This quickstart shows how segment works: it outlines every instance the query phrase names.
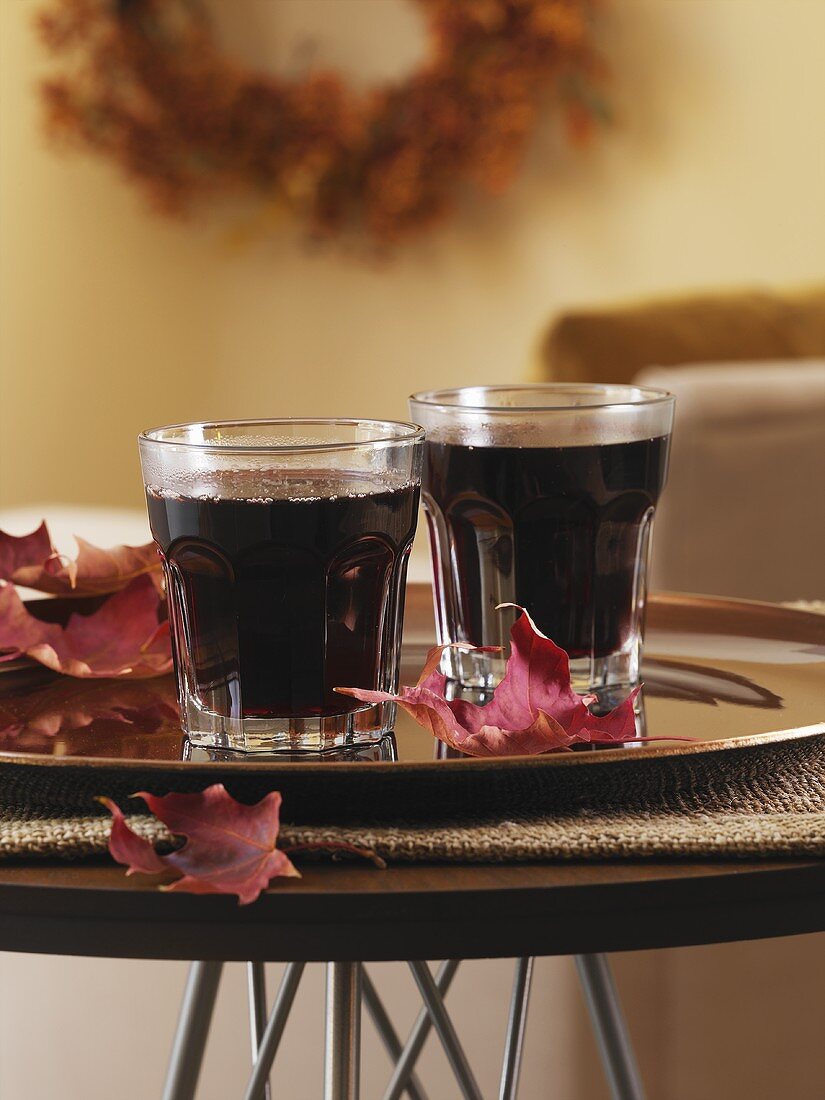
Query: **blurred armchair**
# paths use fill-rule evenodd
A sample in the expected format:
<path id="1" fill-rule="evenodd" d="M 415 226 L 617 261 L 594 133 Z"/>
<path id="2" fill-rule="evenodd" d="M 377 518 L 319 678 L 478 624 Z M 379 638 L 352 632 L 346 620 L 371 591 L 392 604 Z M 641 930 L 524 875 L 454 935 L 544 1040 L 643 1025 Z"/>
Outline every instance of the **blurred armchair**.
<path id="1" fill-rule="evenodd" d="M 552 325 L 543 344 L 542 374 L 553 381 L 634 382 L 670 390 L 678 395 L 669 484 L 657 516 L 652 581 L 654 588 L 771 600 L 825 599 L 825 287 L 787 294 L 752 291 L 665 299 L 635 306 L 586 310 L 565 314 Z"/>
<path id="2" fill-rule="evenodd" d="M 541 345 L 541 373 L 546 379 L 563 382 L 591 381 L 610 383 L 630 383 L 638 372 L 652 366 L 825 357 L 825 285 L 787 293 L 759 289 L 699 293 L 619 306 L 591 308 L 565 312 L 552 323 Z"/>
<path id="3" fill-rule="evenodd" d="M 825 359 L 765 364 L 727 364 L 648 369 L 637 376 L 639 383 L 669 390 L 678 396 L 668 485 L 657 513 L 651 583 L 657 589 L 701 592 L 774 601 L 825 598 Z"/>

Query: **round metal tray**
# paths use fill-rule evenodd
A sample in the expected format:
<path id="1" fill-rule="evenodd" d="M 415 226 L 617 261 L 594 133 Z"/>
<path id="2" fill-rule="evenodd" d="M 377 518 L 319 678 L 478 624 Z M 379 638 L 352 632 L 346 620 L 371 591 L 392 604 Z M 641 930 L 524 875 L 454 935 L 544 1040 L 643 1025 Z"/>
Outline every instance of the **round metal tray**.
<path id="1" fill-rule="evenodd" d="M 174 685 L 171 677 L 139 681 L 80 681 L 57 677 L 31 666 L 8 668 L 0 674 L 0 762 L 4 789 L 25 803 L 58 809 L 87 807 L 92 793 L 128 794 L 143 786 L 155 790 L 191 790 L 219 780 L 241 797 L 256 797 L 275 787 L 302 809 L 303 820 L 348 817 L 417 817 L 423 806 L 443 805 L 460 813 L 552 802 L 555 791 L 589 784 L 592 773 L 623 762 L 636 766 L 703 756 L 710 765 L 714 754 L 825 734 L 825 616 L 765 604 L 700 597 L 664 595 L 650 599 L 642 690 L 648 736 L 662 740 L 626 747 L 494 759 L 440 758 L 432 737 L 401 713 L 393 746 L 354 750 L 334 756 L 216 756 L 189 750 L 174 718 Z M 402 681 L 413 684 L 433 638 L 431 594 L 427 586 L 411 585 L 408 594 Z M 115 709 L 123 719 L 98 715 Z"/>

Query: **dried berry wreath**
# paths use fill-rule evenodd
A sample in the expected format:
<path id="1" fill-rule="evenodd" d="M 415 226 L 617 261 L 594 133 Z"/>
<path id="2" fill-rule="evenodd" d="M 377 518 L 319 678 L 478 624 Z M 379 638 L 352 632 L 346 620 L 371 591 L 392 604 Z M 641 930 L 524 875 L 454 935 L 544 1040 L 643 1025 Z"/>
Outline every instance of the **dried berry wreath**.
<path id="1" fill-rule="evenodd" d="M 421 67 L 399 83 L 358 94 L 336 73 L 314 72 L 296 81 L 249 71 L 222 52 L 198 0 L 53 0 L 37 19 L 46 46 L 69 63 L 68 71 L 43 83 L 49 131 L 114 160 L 147 191 L 156 208 L 182 214 L 215 195 L 254 192 L 300 216 L 317 236 L 356 230 L 381 243 L 395 242 L 435 223 L 448 212 L 460 181 L 476 182 L 492 193 L 501 191 L 514 175 L 544 99 L 552 95 L 562 107 L 571 138 L 581 141 L 604 110 L 597 91 L 602 69 L 593 44 L 592 19 L 599 0 L 419 0 L 428 21 L 432 49 Z"/>

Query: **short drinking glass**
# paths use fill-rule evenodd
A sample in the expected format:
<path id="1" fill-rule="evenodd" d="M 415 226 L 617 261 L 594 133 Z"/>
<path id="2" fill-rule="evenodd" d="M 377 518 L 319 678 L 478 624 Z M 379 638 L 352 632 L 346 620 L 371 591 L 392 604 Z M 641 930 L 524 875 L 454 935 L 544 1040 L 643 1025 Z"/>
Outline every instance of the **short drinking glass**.
<path id="1" fill-rule="evenodd" d="M 393 691 L 397 688 L 406 569 L 417 518 L 423 433 L 416 425 L 364 420 L 291 419 L 177 425 L 144 432 L 139 440 L 150 525 L 164 563 L 183 728 L 193 745 L 245 752 L 316 749 L 377 739 L 393 728 L 394 704 L 363 705 L 333 690 L 341 685 Z"/>
<path id="2" fill-rule="evenodd" d="M 675 399 L 665 392 L 628 386 L 547 384 L 531 386 L 489 386 L 419 393 L 410 399 L 411 416 L 427 430 L 422 495 L 429 524 L 436 583 L 436 615 L 440 643 L 467 642 L 480 646 L 506 647 L 516 611 L 498 605 L 512 603 L 525 606 L 545 634 L 569 653 L 574 688 L 597 693 L 603 705 L 614 705 L 638 679 L 643 633 L 648 566 L 654 511 L 665 482 Z M 446 656 L 448 675 L 466 687 L 490 689 L 503 675 L 504 657 L 452 650 Z"/>

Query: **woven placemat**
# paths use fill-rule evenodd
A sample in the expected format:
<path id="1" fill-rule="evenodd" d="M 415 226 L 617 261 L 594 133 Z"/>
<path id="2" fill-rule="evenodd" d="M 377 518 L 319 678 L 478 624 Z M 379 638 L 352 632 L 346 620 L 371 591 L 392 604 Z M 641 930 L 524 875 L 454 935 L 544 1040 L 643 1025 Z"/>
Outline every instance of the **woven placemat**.
<path id="1" fill-rule="evenodd" d="M 379 826 L 365 812 L 355 781 L 344 826 L 324 822 L 325 790 L 318 784 L 317 804 L 301 824 L 286 818 L 281 834 L 284 845 L 346 841 L 367 846 L 389 861 L 497 862 L 663 858 L 825 857 L 825 735 L 694 755 L 619 760 L 590 768 L 525 768 L 520 779 L 497 783 L 494 772 L 476 778 L 463 790 L 441 788 L 433 781 L 421 796 L 416 820 Z M 93 803 L 93 794 L 109 793 L 127 808 L 123 773 L 55 768 L 0 767 L 0 859 L 62 858 L 77 859 L 106 853 L 111 817 Z M 166 829 L 152 817 L 132 815 L 131 825 L 154 842 L 171 839 Z M 268 788 L 259 782 L 236 792 L 247 801 L 262 797 Z M 807 603 L 805 610 L 825 611 L 825 603 Z M 203 782 L 177 784 L 177 789 L 199 789 Z M 285 814 L 300 813 L 301 807 L 291 809 L 285 789 Z M 392 801 L 397 793 L 389 783 L 387 797 Z"/>
<path id="2" fill-rule="evenodd" d="M 363 827 L 285 826 L 280 836 L 283 846 L 344 841 L 368 847 L 389 862 L 512 863 L 534 861 L 560 861 L 725 858 L 825 857 L 825 812 L 813 814 L 603 814 L 581 815 L 575 818 L 548 817 L 509 821 L 482 821 L 450 826 Z M 0 858 L 7 860 L 40 858 L 80 859 L 106 854 L 110 821 L 91 818 L 29 820 L 6 818 L 0 822 Z M 170 839 L 167 830 L 152 818 L 134 815 L 128 819 L 133 828 L 155 842 Z"/>
<path id="3" fill-rule="evenodd" d="M 570 781 L 569 797 L 553 809 L 533 807 L 527 814 L 514 809 L 504 817 L 478 812 L 459 821 L 437 817 L 389 826 L 364 821 L 338 825 L 283 822 L 282 837 L 284 845 L 346 841 L 368 846 L 389 861 L 512 862 L 531 860 L 560 860 L 725 857 L 825 856 L 825 736 L 816 736 L 797 741 L 655 761 L 620 761 L 594 770 L 585 778 L 577 768 L 552 769 Z M 32 811 L 9 803 L 0 806 L 0 858 L 59 857 L 73 859 L 105 853 L 110 825 L 109 814 L 48 815 L 41 806 Z M 130 817 L 131 825 L 152 840 L 169 840 L 169 834 L 155 819 L 138 814 Z M 5 787 L 0 773 L 0 798 Z"/>

